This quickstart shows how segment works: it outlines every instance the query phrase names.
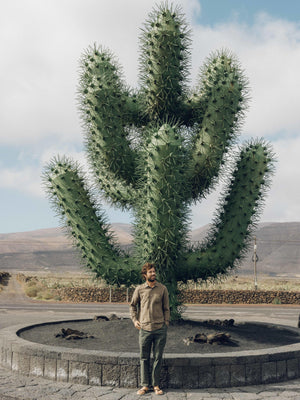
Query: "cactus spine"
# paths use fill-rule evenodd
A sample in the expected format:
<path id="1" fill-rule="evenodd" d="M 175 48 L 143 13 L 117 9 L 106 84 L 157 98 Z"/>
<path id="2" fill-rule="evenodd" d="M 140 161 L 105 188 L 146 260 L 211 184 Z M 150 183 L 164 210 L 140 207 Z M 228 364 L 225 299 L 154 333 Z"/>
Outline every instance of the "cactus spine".
<path id="1" fill-rule="evenodd" d="M 45 168 L 44 179 L 51 200 L 70 232 L 86 266 L 111 284 L 123 284 L 127 286 L 138 283 L 141 265 L 147 261 L 155 261 L 160 279 L 169 287 L 172 319 L 180 316 L 180 304 L 177 298 L 177 281 L 214 278 L 236 266 L 245 251 L 251 228 L 254 224 L 273 168 L 273 156 L 268 144 L 262 140 L 250 142 L 242 146 L 231 165 L 228 187 L 221 200 L 209 236 L 202 246 L 191 248 L 188 243 L 189 208 L 192 202 L 200 200 L 209 192 L 222 174 L 227 152 L 235 143 L 247 103 L 247 82 L 234 56 L 226 51 L 216 52 L 209 57 L 200 72 L 196 89 L 190 90 L 186 85 L 188 72 L 190 39 L 188 30 L 179 9 L 163 5 L 154 10 L 145 24 L 141 38 L 140 87 L 138 91 L 130 90 L 123 82 L 118 65 L 109 51 L 96 46 L 89 48 L 82 57 L 79 90 L 79 100 L 81 115 L 84 124 L 86 149 L 95 184 L 104 198 L 114 205 L 133 212 L 135 219 L 134 251 L 131 256 L 122 252 L 109 231 L 100 205 L 95 198 L 95 187 L 88 187 L 86 180 L 78 165 L 64 157 L 55 159 Z"/>

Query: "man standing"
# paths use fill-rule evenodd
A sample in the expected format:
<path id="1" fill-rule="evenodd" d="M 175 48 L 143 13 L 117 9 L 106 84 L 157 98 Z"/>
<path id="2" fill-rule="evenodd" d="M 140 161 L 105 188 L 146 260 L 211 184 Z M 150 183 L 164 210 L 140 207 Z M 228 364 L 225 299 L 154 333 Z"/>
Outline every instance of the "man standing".
<path id="1" fill-rule="evenodd" d="M 169 324 L 170 316 L 169 301 L 169 297 L 167 289 L 164 285 L 156 281 L 156 273 L 154 264 L 150 263 L 146 263 L 142 268 L 141 273 L 146 282 L 135 289 L 130 306 L 130 310 L 131 318 L 135 326 L 139 331 L 140 360 L 141 372 L 141 382 L 142 388 L 136 393 L 142 395 L 148 392 L 150 383 L 152 383 L 155 394 L 162 395 L 163 393 L 159 386 L 160 375 L 163 351 L 166 343 L 167 328 Z M 152 344 L 153 346 L 153 357 L 152 382 L 150 382 L 150 357 Z"/>

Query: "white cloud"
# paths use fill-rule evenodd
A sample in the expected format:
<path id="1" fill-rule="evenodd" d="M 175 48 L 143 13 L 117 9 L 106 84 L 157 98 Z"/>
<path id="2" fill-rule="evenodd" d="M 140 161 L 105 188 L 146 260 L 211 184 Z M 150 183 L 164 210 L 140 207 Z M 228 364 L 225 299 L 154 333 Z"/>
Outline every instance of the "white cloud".
<path id="1" fill-rule="evenodd" d="M 191 213 L 191 229 L 195 229 L 205 225 L 213 222 L 213 218 L 218 207 L 218 202 L 222 185 L 218 185 L 215 191 L 211 192 L 206 198 L 196 204 L 192 206 Z"/>
<path id="2" fill-rule="evenodd" d="M 275 222 L 300 221 L 300 189 L 298 183 L 300 180 L 300 137 L 279 140 L 273 143 L 273 148 L 277 162 L 275 164 L 275 173 L 271 180 L 271 185 L 266 193 L 265 200 L 260 220 L 267 222 Z M 206 199 L 192 208 L 192 223 L 193 229 L 211 222 L 214 214 L 217 208 L 218 200 L 223 186 L 220 184 L 214 192 L 209 195 Z"/>
<path id="3" fill-rule="evenodd" d="M 278 160 L 275 173 L 270 191 L 269 191 L 265 206 L 263 217 L 264 221 L 275 221 L 279 222 L 290 221 L 300 221 L 300 190 L 299 186 L 300 178 L 300 137 L 286 140 L 282 139 L 274 142 L 274 150 Z"/>
<path id="4" fill-rule="evenodd" d="M 31 155 L 25 151 L 21 151 L 18 157 L 19 161 L 16 166 L 9 168 L 2 166 L 0 168 L 0 189 L 12 189 L 21 194 L 26 194 L 32 196 L 32 197 L 45 198 L 46 195 L 42 185 L 42 174 L 45 167 L 54 156 L 68 154 L 68 157 L 80 164 L 83 170 L 87 171 L 87 163 L 85 155 L 82 151 L 76 151 L 75 147 L 71 150 L 70 146 L 66 147 L 62 146 L 55 146 L 49 147 L 43 150 L 40 154 L 35 151 L 33 151 Z"/>
<path id="5" fill-rule="evenodd" d="M 0 189 L 15 189 L 25 194 L 28 194 L 35 197 L 40 197 L 44 196 L 40 183 L 40 178 L 39 173 L 36 168 L 30 167 L 20 169 L 12 168 L 4 168 L 0 170 Z"/>
<path id="6" fill-rule="evenodd" d="M 2 93 L 0 100 L 0 143 L 18 147 L 25 145 L 32 148 L 30 156 L 28 150 L 20 151 L 14 167 L 10 168 L 0 165 L 0 188 L 16 188 L 19 192 L 29 193 L 35 196 L 44 196 L 40 184 L 40 176 L 43 166 L 56 154 L 71 156 L 85 166 L 86 162 L 83 152 L 78 149 L 83 140 L 76 105 L 76 90 L 78 75 L 78 61 L 84 49 L 95 42 L 111 49 L 123 67 L 126 80 L 131 86 L 136 86 L 138 81 L 138 35 L 148 13 L 157 2 L 156 0 L 112 0 L 108 1 L 88 0 L 11 0 L 0 4 L 0 51 L 2 55 L 0 67 L 0 82 Z M 298 110 L 300 102 L 300 75 L 298 71 L 300 63 L 300 26 L 294 23 L 272 18 L 265 14 L 258 15 L 253 26 L 240 24 L 236 21 L 229 24 L 206 26 L 197 24 L 195 17 L 202 12 L 198 0 L 184 0 L 178 1 L 192 26 L 192 64 L 191 77 L 194 82 L 200 66 L 211 51 L 225 47 L 231 49 L 238 57 L 250 82 L 252 100 L 245 121 L 243 136 L 261 136 L 272 139 L 279 161 L 262 219 L 267 220 L 299 220 L 299 191 L 296 183 L 299 179 L 299 138 L 300 114 Z M 193 227 L 210 222 L 217 203 L 218 190 L 193 209 Z"/>
<path id="7" fill-rule="evenodd" d="M 193 80 L 197 74 L 196 65 L 200 66 L 206 56 L 216 49 L 227 48 L 236 54 L 250 82 L 251 98 L 250 107 L 246 117 L 242 136 L 270 138 L 274 148 L 278 161 L 270 189 L 267 193 L 266 201 L 261 217 L 262 221 L 292 221 L 299 220 L 300 210 L 300 189 L 297 183 L 300 179 L 300 136 L 299 132 L 300 120 L 300 114 L 298 110 L 300 102 L 300 76 L 298 72 L 300 61 L 300 25 L 283 20 L 273 19 L 265 14 L 259 14 L 253 26 L 242 25 L 237 22 L 213 26 L 193 26 Z M 218 198 L 218 191 L 213 193 L 199 205 L 193 207 L 193 226 L 196 227 L 211 222 Z"/>
<path id="8" fill-rule="evenodd" d="M 65 144 L 67 145 L 63 145 L 57 146 L 53 145 L 45 149 L 44 150 L 40 155 L 39 160 L 40 165 L 43 166 L 47 164 L 53 157 L 60 156 L 58 157 L 66 156 L 74 161 L 78 162 L 81 166 L 87 169 L 87 165 L 86 156 L 84 152 L 82 151 L 78 151 L 75 147 Z"/>
<path id="9" fill-rule="evenodd" d="M 208 54 L 217 49 L 226 48 L 231 50 L 239 59 L 242 67 L 245 71 L 245 75 L 249 78 L 251 99 L 249 112 L 247 113 L 244 131 L 249 136 L 274 136 L 283 132 L 291 134 L 298 133 L 298 128 L 300 124 L 300 115 L 298 111 L 300 100 L 300 76 L 298 72 L 300 61 L 300 25 L 283 20 L 273 19 L 264 13 L 257 16 L 253 26 L 243 25 L 237 22 L 213 26 L 193 26 L 194 36 L 193 63 L 199 65 Z"/>
<path id="10" fill-rule="evenodd" d="M 2 56 L 0 71 L 0 82 L 3 94 L 0 100 L 0 142 L 5 143 L 35 142 L 44 137 L 63 137 L 70 141 L 81 142 L 81 131 L 76 102 L 76 89 L 78 77 L 78 63 L 83 50 L 95 42 L 111 49 L 123 66 L 127 82 L 133 86 L 137 86 L 138 64 L 138 36 L 144 20 L 156 2 L 152 0 L 143 1 L 133 0 L 129 3 L 122 0 L 101 1 L 91 0 L 84 1 L 80 0 L 47 0 L 42 2 L 35 0 L 13 0 L 2 4 L 0 20 L 0 49 Z M 298 128 L 300 116 L 298 112 L 300 77 L 298 73 L 298 66 L 300 62 L 300 30 L 297 24 L 281 20 L 275 20 L 265 14 L 258 15 L 254 26 L 242 25 L 237 22 L 212 26 L 196 25 L 195 17 L 201 13 L 200 2 L 183 0 L 180 3 L 188 20 L 192 25 L 193 51 L 192 76 L 194 80 L 200 66 L 211 51 L 225 47 L 231 49 L 238 57 L 250 81 L 252 101 L 250 110 L 246 118 L 245 131 L 247 135 L 270 136 L 283 131 L 295 132 Z"/>
<path id="11" fill-rule="evenodd" d="M 127 82 L 136 87 L 138 70 L 138 37 L 143 22 L 157 1 L 151 0 L 143 1 L 133 0 L 129 3 L 122 0 L 101 1 L 93 0 L 46 0 L 42 2 L 35 0 L 12 0 L 1 3 L 0 26 L 0 51 L 2 55 L 0 69 L 0 83 L 2 91 L 0 102 L 0 143 L 13 144 L 30 142 L 34 143 L 45 137 L 61 137 L 77 142 L 81 141 L 81 130 L 77 112 L 76 93 L 79 59 L 86 48 L 96 42 L 111 50 L 123 66 Z M 195 9 L 198 3 L 194 0 L 190 6 L 187 0 L 182 0 L 182 5 L 185 10 Z"/>
<path id="12" fill-rule="evenodd" d="M 75 131 L 75 141 L 79 131 L 74 106 L 74 72 L 75 68 L 69 69 L 72 58 L 68 53 L 67 43 L 67 36 L 64 31 L 62 17 L 53 6 L 51 2 L 24 1 L 26 2 L 12 0 L 2 5 L 0 25 L 2 63 L 0 69 L 0 75 L 2 94 L 0 103 L 1 117 L 1 143 L 18 143 L 35 142 L 44 136 L 70 136 Z"/>

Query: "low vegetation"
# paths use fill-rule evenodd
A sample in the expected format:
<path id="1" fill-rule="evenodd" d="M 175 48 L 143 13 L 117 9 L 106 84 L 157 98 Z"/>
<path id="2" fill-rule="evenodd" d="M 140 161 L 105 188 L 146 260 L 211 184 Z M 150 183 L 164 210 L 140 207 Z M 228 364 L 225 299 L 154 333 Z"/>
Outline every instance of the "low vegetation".
<path id="1" fill-rule="evenodd" d="M 255 288 L 254 277 L 249 275 L 231 275 L 233 276 L 224 277 L 220 280 L 203 282 L 199 281 L 196 283 L 192 283 L 185 285 L 179 285 L 183 289 L 195 289 L 218 290 L 254 290 Z M 273 277 L 263 275 L 257 277 L 257 289 L 264 291 L 294 291 L 298 292 L 300 287 L 300 277 L 298 278 L 295 277 L 285 278 L 279 276 Z"/>
<path id="2" fill-rule="evenodd" d="M 56 301 L 64 300 L 61 295 L 64 291 L 69 293 L 71 289 L 77 289 L 84 288 L 91 292 L 95 289 L 104 289 L 108 290 L 108 285 L 100 279 L 94 279 L 87 273 L 80 273 L 76 274 L 72 273 L 56 274 L 43 274 L 41 273 L 36 275 L 18 274 L 18 279 L 22 286 L 27 296 L 37 300 Z M 203 282 L 199 281 L 196 283 L 192 282 L 185 284 L 179 284 L 179 288 L 182 290 L 216 291 L 220 290 L 225 291 L 252 291 L 255 289 L 253 276 L 234 275 L 220 281 L 210 282 Z M 285 278 L 262 276 L 258 278 L 257 287 L 259 291 L 268 291 L 299 292 L 300 282 L 300 278 Z M 280 304 L 280 298 L 275 298 L 273 304 Z"/>
<path id="3" fill-rule="evenodd" d="M 0 271 L 0 294 L 1 292 L 2 291 L 4 286 L 7 285 L 10 275 L 8 272 L 6 272 Z"/>
<path id="4" fill-rule="evenodd" d="M 90 288 L 99 287 L 105 287 L 106 285 L 100 279 L 96 280 L 87 274 L 75 274 L 71 273 L 57 274 L 42 274 L 32 275 L 20 273 L 17 276 L 18 281 L 22 284 L 25 294 L 30 297 L 37 300 L 49 300 L 60 301 L 61 299 L 59 293 L 60 289 L 76 287 L 86 287 Z"/>
<path id="5" fill-rule="evenodd" d="M 58 301 L 61 299 L 56 295 L 55 290 L 48 289 L 46 282 L 42 280 L 40 280 L 40 278 L 36 276 L 27 276 L 23 274 L 18 274 L 18 279 L 21 284 L 22 284 L 25 294 L 29 297 L 39 300 L 54 300 Z"/>

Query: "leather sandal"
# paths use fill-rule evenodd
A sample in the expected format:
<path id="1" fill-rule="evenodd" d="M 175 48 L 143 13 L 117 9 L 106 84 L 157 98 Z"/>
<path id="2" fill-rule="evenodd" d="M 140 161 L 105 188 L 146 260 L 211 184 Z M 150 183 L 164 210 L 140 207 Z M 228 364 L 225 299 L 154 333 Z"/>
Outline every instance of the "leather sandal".
<path id="1" fill-rule="evenodd" d="M 139 395 L 143 395 L 146 394 L 149 390 L 149 388 L 147 387 L 143 387 L 137 391 L 138 396 Z"/>
<path id="2" fill-rule="evenodd" d="M 152 389 L 154 389 L 154 393 L 157 395 L 163 395 L 163 391 L 158 387 L 160 386 L 156 386 Z"/>

